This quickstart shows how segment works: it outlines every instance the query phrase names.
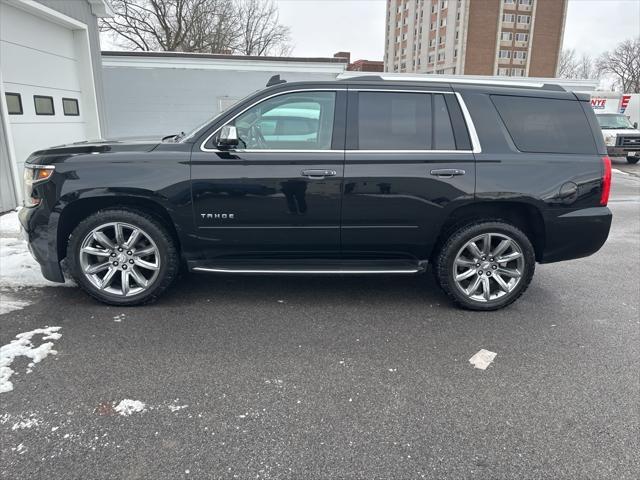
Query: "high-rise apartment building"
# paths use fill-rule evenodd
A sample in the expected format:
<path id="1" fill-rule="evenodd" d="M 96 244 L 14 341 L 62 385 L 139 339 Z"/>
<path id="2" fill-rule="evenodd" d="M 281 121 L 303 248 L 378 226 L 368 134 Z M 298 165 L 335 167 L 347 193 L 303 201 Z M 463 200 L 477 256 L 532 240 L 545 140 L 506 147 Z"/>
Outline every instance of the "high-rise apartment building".
<path id="1" fill-rule="evenodd" d="M 450 74 L 555 77 L 563 35 L 567 5 L 567 0 L 387 0 L 385 52 L 384 61 L 385 71 Z"/>

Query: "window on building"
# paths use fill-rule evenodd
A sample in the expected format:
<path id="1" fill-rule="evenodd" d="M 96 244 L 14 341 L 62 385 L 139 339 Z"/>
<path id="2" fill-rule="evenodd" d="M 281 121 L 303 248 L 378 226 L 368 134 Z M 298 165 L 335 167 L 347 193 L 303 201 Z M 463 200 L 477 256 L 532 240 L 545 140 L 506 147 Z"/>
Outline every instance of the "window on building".
<path id="1" fill-rule="evenodd" d="M 440 27 L 446 27 L 447 23 L 447 21 L 446 16 L 445 18 L 441 18 L 440 21 Z"/>
<path id="2" fill-rule="evenodd" d="M 459 21 L 461 17 L 461 13 L 459 10 L 456 15 L 456 21 Z"/>
<path id="3" fill-rule="evenodd" d="M 7 111 L 9 115 L 21 115 L 24 113 L 21 99 L 21 95 L 17 93 L 6 92 L 5 96 L 7 107 Z"/>
<path id="4" fill-rule="evenodd" d="M 527 42 L 529 38 L 529 34 L 527 33 L 516 33 L 515 36 L 516 41 L 521 42 Z"/>
<path id="5" fill-rule="evenodd" d="M 511 41 L 513 37 L 513 32 L 502 32 L 501 35 L 501 40 L 504 41 Z"/>
<path id="6" fill-rule="evenodd" d="M 434 47 L 435 45 L 436 40 L 435 38 L 431 38 L 429 41 L 429 47 Z"/>
<path id="7" fill-rule="evenodd" d="M 516 2 L 516 0 L 504 0 L 504 4 L 507 5 L 514 5 Z"/>
<path id="8" fill-rule="evenodd" d="M 526 5 L 531 6 L 533 2 L 533 0 L 521 0 L 519 1 L 520 5 Z"/>
<path id="9" fill-rule="evenodd" d="M 454 51 L 453 57 L 456 58 L 457 58 L 458 54 L 458 50 L 456 48 Z"/>
<path id="10" fill-rule="evenodd" d="M 440 52 L 442 53 L 438 53 L 438 61 L 442 61 L 445 60 L 445 56 L 446 57 L 444 52 Z"/>
<path id="11" fill-rule="evenodd" d="M 456 30 L 455 35 L 455 39 L 458 40 L 459 38 L 459 32 L 460 31 Z"/>
<path id="12" fill-rule="evenodd" d="M 431 12 L 432 14 L 437 12 L 437 6 L 434 2 L 434 4 L 432 4 L 431 8 Z"/>
<path id="13" fill-rule="evenodd" d="M 526 24 L 530 24 L 531 20 L 531 16 L 529 15 L 518 15 L 517 18 L 517 23 Z"/>
<path id="14" fill-rule="evenodd" d="M 512 96 L 493 95 L 492 100 L 498 111 L 515 145 L 521 151 L 539 153 L 571 153 L 594 154 L 598 151 L 590 127 L 579 101 L 552 99 Z"/>
<path id="15" fill-rule="evenodd" d="M 430 30 L 432 30 L 432 31 L 436 29 L 436 23 L 434 22 L 430 24 Z"/>
<path id="16" fill-rule="evenodd" d="M 510 59 L 512 54 L 513 53 L 509 50 L 499 50 L 498 57 L 502 59 Z"/>
<path id="17" fill-rule="evenodd" d="M 511 70 L 511 74 L 512 76 L 523 77 L 525 73 L 525 70 L 522 68 L 514 68 Z"/>
<path id="18" fill-rule="evenodd" d="M 428 58 L 428 63 L 431 64 L 434 62 L 434 55 L 429 55 Z"/>
<path id="19" fill-rule="evenodd" d="M 334 116 L 335 92 L 296 92 L 270 98 L 252 107 L 235 119 L 232 123 L 237 127 L 240 144 L 240 148 L 264 150 L 276 149 L 295 150 L 327 150 L 331 148 L 332 133 Z M 258 128 L 262 135 L 254 133 Z"/>
<path id="20" fill-rule="evenodd" d="M 448 6 L 448 1 L 446 0 L 441 0 L 440 7 L 440 9 L 446 9 Z"/>
<path id="21" fill-rule="evenodd" d="M 441 36 L 439 39 L 439 43 L 440 45 L 444 45 L 446 40 L 445 36 Z"/>
<path id="22" fill-rule="evenodd" d="M 55 111 L 54 106 L 53 97 L 47 96 L 34 95 L 34 102 L 36 115 L 55 115 Z"/>
<path id="23" fill-rule="evenodd" d="M 509 76 L 509 69 L 507 68 L 499 68 L 498 71 L 498 75 L 503 76 Z"/>
<path id="24" fill-rule="evenodd" d="M 515 51 L 514 54 L 514 58 L 522 60 L 525 60 L 527 57 L 527 52 L 525 51 Z"/>
<path id="25" fill-rule="evenodd" d="M 77 99 L 71 98 L 63 98 L 62 100 L 63 108 L 63 112 L 65 116 L 80 116 L 79 109 L 79 104 Z"/>
<path id="26" fill-rule="evenodd" d="M 508 13 L 504 13 L 502 18 L 503 22 L 507 22 L 511 23 L 515 22 L 515 19 L 516 15 L 514 14 Z"/>

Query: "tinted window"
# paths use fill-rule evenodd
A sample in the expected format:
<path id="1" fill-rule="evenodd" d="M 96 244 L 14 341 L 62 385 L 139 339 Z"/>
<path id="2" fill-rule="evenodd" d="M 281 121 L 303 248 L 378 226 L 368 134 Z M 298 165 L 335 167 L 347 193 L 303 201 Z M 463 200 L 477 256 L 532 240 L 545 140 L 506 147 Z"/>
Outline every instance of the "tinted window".
<path id="1" fill-rule="evenodd" d="M 23 113 L 21 98 L 20 94 L 14 93 L 9 93 L 5 93 L 7 106 L 8 114 L 13 115 L 22 115 Z"/>
<path id="2" fill-rule="evenodd" d="M 374 92 L 360 92 L 358 98 L 358 134 L 359 150 L 424 150 L 431 149 L 431 95 L 418 93 Z"/>
<path id="3" fill-rule="evenodd" d="M 36 95 L 34 98 L 35 111 L 37 115 L 54 115 L 55 113 L 53 101 L 53 98 L 49 96 L 40 96 Z"/>
<path id="4" fill-rule="evenodd" d="M 437 95 L 433 95 L 434 119 L 434 150 L 452 150 L 456 149 L 452 125 L 447 107 L 443 95 L 435 94 Z"/>
<path id="5" fill-rule="evenodd" d="M 335 99 L 335 92 L 301 92 L 281 95 L 267 100 L 251 108 L 236 118 L 234 123 L 237 128 L 240 142 L 239 148 L 266 150 L 270 149 L 309 150 L 327 150 L 331 148 L 332 133 L 334 117 Z"/>
<path id="6" fill-rule="evenodd" d="M 586 117 L 578 101 L 510 96 L 492 96 L 493 101 L 514 143 L 519 150 L 527 152 L 550 153 L 597 153 L 592 133 Z"/>
<path id="7" fill-rule="evenodd" d="M 64 115 L 69 116 L 79 116 L 79 107 L 77 99 L 67 98 L 62 98 L 63 105 L 63 109 Z"/>

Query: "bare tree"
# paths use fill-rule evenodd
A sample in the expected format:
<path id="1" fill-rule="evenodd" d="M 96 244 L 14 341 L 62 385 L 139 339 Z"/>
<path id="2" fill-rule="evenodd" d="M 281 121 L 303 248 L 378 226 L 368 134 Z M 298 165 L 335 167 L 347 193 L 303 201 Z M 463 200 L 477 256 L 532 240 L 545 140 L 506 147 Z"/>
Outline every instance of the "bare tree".
<path id="1" fill-rule="evenodd" d="M 571 79 L 576 78 L 578 67 L 578 61 L 576 57 L 576 53 L 574 49 L 567 49 L 561 51 L 560 55 L 558 67 L 557 77 L 562 78 L 567 78 Z"/>
<path id="2" fill-rule="evenodd" d="M 572 79 L 599 79 L 599 72 L 592 57 L 588 54 L 583 54 L 578 57 L 577 53 L 573 48 L 561 51 L 558 69 L 558 77 Z"/>
<path id="3" fill-rule="evenodd" d="M 639 38 L 622 41 L 614 50 L 605 53 L 598 59 L 597 66 L 600 72 L 613 75 L 624 93 L 640 93 L 640 36 Z"/>
<path id="4" fill-rule="evenodd" d="M 240 23 L 240 37 L 241 41 L 238 47 L 239 52 L 246 55 L 263 55 L 287 53 L 289 38 L 289 28 L 280 24 L 277 7 L 272 0 L 240 0 L 238 6 L 238 15 Z"/>
<path id="5" fill-rule="evenodd" d="M 272 0 L 110 0 L 115 14 L 113 18 L 104 19 L 101 24 L 101 31 L 110 33 L 117 44 L 126 49 L 149 51 L 172 51 L 218 53 L 240 53 L 248 55 L 288 54 L 289 48 L 289 29 L 279 23 L 277 8 Z"/>

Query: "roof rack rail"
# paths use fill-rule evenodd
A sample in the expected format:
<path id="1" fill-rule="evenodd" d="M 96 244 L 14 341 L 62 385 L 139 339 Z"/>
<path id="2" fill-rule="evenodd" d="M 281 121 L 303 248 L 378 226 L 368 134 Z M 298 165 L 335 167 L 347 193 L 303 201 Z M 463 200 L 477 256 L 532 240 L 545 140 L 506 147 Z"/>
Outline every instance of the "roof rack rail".
<path id="1" fill-rule="evenodd" d="M 275 75 L 273 75 L 268 81 L 266 85 L 266 87 L 270 87 L 276 85 L 284 83 L 286 83 L 286 80 L 282 79 L 281 79 L 279 74 Z"/>
<path id="2" fill-rule="evenodd" d="M 539 88 L 544 90 L 567 91 L 564 87 L 558 84 L 548 83 L 531 79 L 522 81 L 518 80 L 498 79 L 493 77 L 458 75 L 406 74 L 399 74 L 395 73 L 378 75 L 372 75 L 362 76 L 348 72 L 337 75 L 337 80 L 364 81 L 395 81 L 418 82 L 446 83 L 451 84 L 468 84 L 491 85 L 519 87 Z"/>

